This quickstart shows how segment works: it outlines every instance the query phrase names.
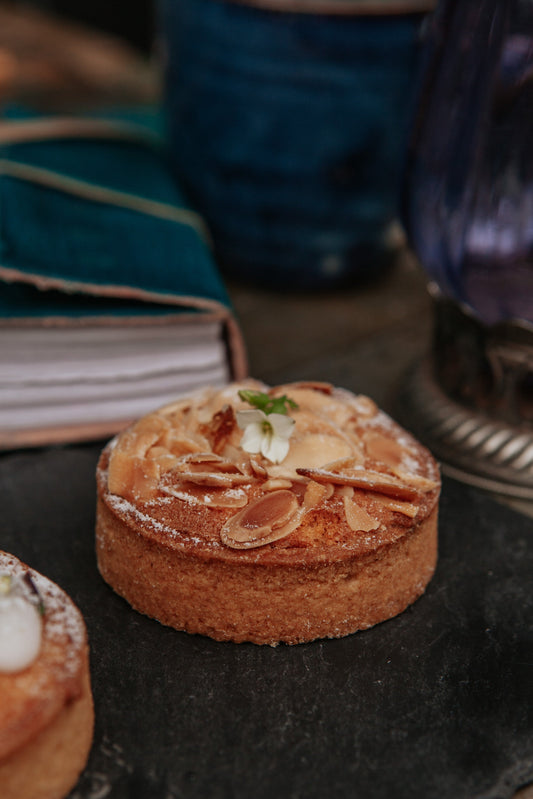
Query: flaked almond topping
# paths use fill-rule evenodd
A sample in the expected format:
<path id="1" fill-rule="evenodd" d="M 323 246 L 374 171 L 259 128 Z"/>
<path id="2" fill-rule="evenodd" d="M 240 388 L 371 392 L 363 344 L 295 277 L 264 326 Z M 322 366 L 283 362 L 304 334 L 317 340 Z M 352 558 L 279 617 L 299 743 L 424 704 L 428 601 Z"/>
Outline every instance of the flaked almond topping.
<path id="1" fill-rule="evenodd" d="M 131 500 L 147 500 L 156 496 L 158 483 L 160 476 L 160 468 L 157 461 L 146 458 L 140 458 L 117 449 L 112 454 L 109 465 L 108 476 L 108 489 L 110 493 Z"/>
<path id="2" fill-rule="evenodd" d="M 320 434 L 327 435 L 342 439 L 344 438 L 344 434 L 332 420 L 321 415 L 314 410 L 303 405 L 299 410 L 294 412 L 293 417 L 296 422 L 298 434 L 304 436 L 308 434 Z"/>
<path id="3" fill-rule="evenodd" d="M 282 478 L 272 478 L 267 480 L 262 484 L 261 488 L 264 492 L 268 492 L 281 489 L 289 489 L 292 487 L 292 483 L 290 480 Z"/>
<path id="4" fill-rule="evenodd" d="M 166 434 L 161 443 L 166 446 L 170 453 L 177 457 L 181 457 L 188 454 L 200 452 L 204 450 L 207 444 L 204 438 L 182 435 L 178 436 L 174 435 Z"/>
<path id="5" fill-rule="evenodd" d="M 340 437 L 326 433 L 309 433 L 303 435 L 292 443 L 289 453 L 283 463 L 267 467 L 269 475 L 273 477 L 284 477 L 288 479 L 296 479 L 299 472 L 299 467 L 305 464 L 309 467 L 318 467 L 327 462 L 335 461 L 352 454 L 352 448 L 347 441 Z"/>
<path id="6" fill-rule="evenodd" d="M 410 518 L 415 518 L 418 513 L 420 505 L 409 502 L 403 502 L 381 495 L 377 495 L 373 498 L 380 503 L 385 509 L 392 511 L 397 512 Z"/>
<path id="7" fill-rule="evenodd" d="M 144 457 L 146 453 L 151 447 L 157 443 L 160 435 L 157 430 L 151 430 L 147 429 L 136 433 L 133 429 L 124 432 L 119 438 L 117 446 L 113 450 L 111 457 L 119 450 L 134 457 Z"/>
<path id="8" fill-rule="evenodd" d="M 289 529 L 291 520 L 298 515 L 299 505 L 295 495 L 287 490 L 280 490 L 266 494 L 252 502 L 227 521 L 221 531 L 221 539 L 224 544 L 232 548 L 243 549 L 261 546 L 284 537 L 295 527 Z"/>
<path id="9" fill-rule="evenodd" d="M 279 386 L 273 391 L 273 396 L 279 395 L 286 389 L 290 396 L 298 406 L 300 410 L 306 413 L 310 412 L 319 416 L 325 421 L 328 419 L 330 410 L 335 408 L 337 404 L 330 393 L 319 391 L 311 387 L 305 387 L 299 384 L 288 386 Z"/>
<path id="10" fill-rule="evenodd" d="M 319 503 L 328 499 L 332 496 L 334 489 L 332 484 L 319 483 L 312 480 L 306 486 L 303 502 L 303 508 L 306 513 L 316 507 Z"/>
<path id="11" fill-rule="evenodd" d="M 249 455 L 238 448 L 230 444 L 227 444 L 222 451 L 221 456 L 225 462 L 233 464 L 235 468 L 243 474 L 253 477 L 254 473 L 251 466 Z"/>
<path id="12" fill-rule="evenodd" d="M 373 418 L 379 413 L 379 409 L 375 402 L 365 395 L 356 395 L 354 399 L 353 395 L 347 394 L 347 400 L 356 411 L 359 416 L 363 418 Z"/>
<path id="13" fill-rule="evenodd" d="M 174 469 L 170 473 L 172 477 L 177 477 L 178 481 L 184 481 L 192 483 L 196 485 L 218 487 L 229 487 L 239 485 L 250 484 L 251 480 L 249 476 L 243 475 L 237 472 L 232 473 L 228 472 L 204 471 L 193 471 L 187 472 Z"/>
<path id="14" fill-rule="evenodd" d="M 189 398 L 182 398 L 168 404 L 159 409 L 159 414 L 168 419 L 171 423 L 175 423 L 180 417 L 190 410 L 191 402 Z"/>
<path id="15" fill-rule="evenodd" d="M 233 434 L 237 428 L 235 413 L 232 406 L 226 405 L 214 415 L 208 424 L 202 426 L 202 431 L 208 440 L 214 453 L 221 453 L 226 445 L 230 442 Z"/>
<path id="16" fill-rule="evenodd" d="M 240 470 L 237 465 L 213 453 L 202 452 L 190 454 L 179 459 L 170 476 L 171 479 L 189 481 L 198 485 L 227 486 L 250 483 L 254 478 L 249 474 L 245 475 Z"/>
<path id="17" fill-rule="evenodd" d="M 380 473 L 362 469 L 358 471 L 344 472 L 334 472 L 323 469 L 297 468 L 297 473 L 314 481 L 325 483 L 332 483 L 336 485 L 345 485 L 360 489 L 384 494 L 402 500 L 414 500 L 417 496 L 417 491 L 412 487 L 401 483 Z"/>
<path id="18" fill-rule="evenodd" d="M 257 477 L 265 479 L 268 477 L 268 472 L 264 465 L 259 461 L 258 456 L 251 455 L 249 462 L 253 472 Z"/>
<path id="19" fill-rule="evenodd" d="M 170 423 L 167 418 L 158 413 L 154 413 L 142 418 L 134 424 L 133 429 L 134 433 L 138 436 L 147 433 L 154 433 L 160 436 L 170 429 Z"/>
<path id="20" fill-rule="evenodd" d="M 168 448 L 156 444 L 149 449 L 147 453 L 147 457 L 154 459 L 156 459 L 162 456 L 171 457 L 177 462 L 177 458 L 169 453 Z"/>
<path id="21" fill-rule="evenodd" d="M 434 490 L 440 486 L 437 482 L 419 475 L 412 474 L 398 468 L 393 469 L 395 475 L 404 482 L 423 492 L 429 492 Z"/>
<path id="22" fill-rule="evenodd" d="M 219 455 L 209 452 L 200 452 L 196 453 L 191 453 L 180 458 L 178 464 L 178 469 L 184 471 L 206 471 L 206 465 L 211 471 L 224 472 L 239 472 L 237 465 L 231 461 L 226 459 Z"/>
<path id="23" fill-rule="evenodd" d="M 209 464 L 221 462 L 223 459 L 218 455 L 209 451 L 197 451 L 184 454 L 180 459 L 180 463 L 187 464 L 202 464 L 209 463 Z"/>
<path id="24" fill-rule="evenodd" d="M 400 445 L 397 441 L 379 433 L 370 433 L 364 436 L 364 444 L 367 455 L 373 460 L 382 462 L 392 467 L 398 466 L 402 461 L 406 453 L 405 448 Z"/>
<path id="25" fill-rule="evenodd" d="M 344 498 L 344 508 L 346 521 L 353 532 L 370 532 L 379 528 L 380 522 L 359 506 L 352 500 Z"/>
<path id="26" fill-rule="evenodd" d="M 325 471 L 337 473 L 337 474 L 344 473 L 351 470 L 360 468 L 364 460 L 362 453 L 356 452 L 358 453 L 353 453 L 348 457 L 343 458 L 325 463 L 320 467 Z"/>
<path id="27" fill-rule="evenodd" d="M 371 516 L 366 510 L 355 503 L 353 499 L 353 487 L 349 486 L 343 486 L 341 490 L 343 498 L 343 503 L 346 522 L 353 532 L 370 532 L 379 528 L 380 524 L 379 520 Z"/>
<path id="28" fill-rule="evenodd" d="M 177 464 L 178 460 L 176 456 L 171 454 L 166 448 L 158 446 L 153 446 L 148 452 L 146 457 L 156 462 L 162 474 L 174 468 Z"/>

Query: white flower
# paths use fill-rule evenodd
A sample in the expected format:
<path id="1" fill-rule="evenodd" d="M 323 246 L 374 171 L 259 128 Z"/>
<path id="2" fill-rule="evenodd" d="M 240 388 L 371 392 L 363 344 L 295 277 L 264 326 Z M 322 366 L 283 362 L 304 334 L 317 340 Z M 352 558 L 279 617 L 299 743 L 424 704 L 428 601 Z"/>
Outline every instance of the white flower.
<path id="1" fill-rule="evenodd" d="M 240 446 L 248 453 L 260 453 L 273 463 L 280 463 L 287 456 L 289 449 L 289 440 L 294 428 L 294 419 L 284 414 L 274 413 L 267 414 L 258 409 L 237 411 L 236 417 L 239 427 L 244 430 Z"/>

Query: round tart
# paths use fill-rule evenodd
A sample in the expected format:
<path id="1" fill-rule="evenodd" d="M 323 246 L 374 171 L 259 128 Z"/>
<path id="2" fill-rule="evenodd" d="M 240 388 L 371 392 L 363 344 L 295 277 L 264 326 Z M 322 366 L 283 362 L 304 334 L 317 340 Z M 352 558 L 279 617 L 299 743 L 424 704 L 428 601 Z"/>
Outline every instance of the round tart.
<path id="1" fill-rule="evenodd" d="M 438 466 L 427 450 L 379 409 L 371 399 L 322 383 L 296 383 L 270 388 L 253 380 L 218 389 L 206 389 L 151 413 L 114 438 L 104 450 L 99 461 L 96 539 L 99 569 L 104 579 L 134 608 L 176 629 L 207 635 L 215 639 L 266 644 L 306 642 L 317 638 L 344 636 L 395 616 L 422 594 L 434 571 L 437 554 L 437 519 L 440 482 Z"/>
<path id="2" fill-rule="evenodd" d="M 68 794 L 85 766 L 92 741 L 94 716 L 89 673 L 89 659 L 86 629 L 80 613 L 68 596 L 55 584 L 7 553 L 0 552 L 0 794 L 3 799 L 60 799 Z"/>

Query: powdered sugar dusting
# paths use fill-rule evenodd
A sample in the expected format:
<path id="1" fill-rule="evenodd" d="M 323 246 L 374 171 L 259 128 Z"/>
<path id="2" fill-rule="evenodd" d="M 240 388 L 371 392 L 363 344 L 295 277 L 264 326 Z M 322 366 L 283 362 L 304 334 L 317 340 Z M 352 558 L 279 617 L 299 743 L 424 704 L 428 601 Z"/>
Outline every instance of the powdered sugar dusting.
<path id="1" fill-rule="evenodd" d="M 108 504 L 112 509 L 121 514 L 130 514 L 135 516 L 135 517 L 159 532 L 164 532 L 168 534 L 175 534 L 176 531 L 172 528 L 155 519 L 151 516 L 143 512 L 129 501 L 119 496 L 110 494 L 107 498 Z"/>
<path id="2" fill-rule="evenodd" d="M 153 530 L 165 534 L 174 538 L 179 538 L 182 540 L 186 540 L 191 543 L 202 544 L 207 547 L 213 543 L 195 536 L 191 536 L 179 531 L 172 527 L 163 523 L 142 511 L 128 500 L 115 495 L 107 495 L 107 501 L 111 509 L 122 515 L 131 515 L 138 521 L 142 522 Z"/>

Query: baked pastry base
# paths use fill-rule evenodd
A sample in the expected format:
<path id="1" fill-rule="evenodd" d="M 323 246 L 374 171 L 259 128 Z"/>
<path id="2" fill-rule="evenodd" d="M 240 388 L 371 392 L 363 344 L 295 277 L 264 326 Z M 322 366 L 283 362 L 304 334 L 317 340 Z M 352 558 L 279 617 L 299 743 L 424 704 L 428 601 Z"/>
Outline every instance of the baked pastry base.
<path id="1" fill-rule="evenodd" d="M 64 706 L 53 720 L 39 733 L 25 745 L 0 762 L 0 795 L 5 799 L 62 799 L 76 783 L 85 766 L 91 746 L 93 734 L 94 714 L 88 667 L 87 666 L 82 677 L 82 687 L 81 694 Z"/>
<path id="2" fill-rule="evenodd" d="M 97 552 L 99 569 L 104 579 L 137 610 L 179 630 L 206 635 L 217 640 L 275 645 L 280 642 L 295 644 L 322 638 L 335 638 L 368 628 L 401 612 L 423 593 L 434 572 L 437 556 L 437 506 L 418 527 L 409 529 L 400 539 L 362 556 L 350 556 L 330 562 L 311 562 L 297 565 L 278 563 L 274 570 L 264 563 L 240 563 L 237 569 L 233 563 L 165 546 L 142 535 L 111 512 L 101 499 L 98 503 Z"/>

